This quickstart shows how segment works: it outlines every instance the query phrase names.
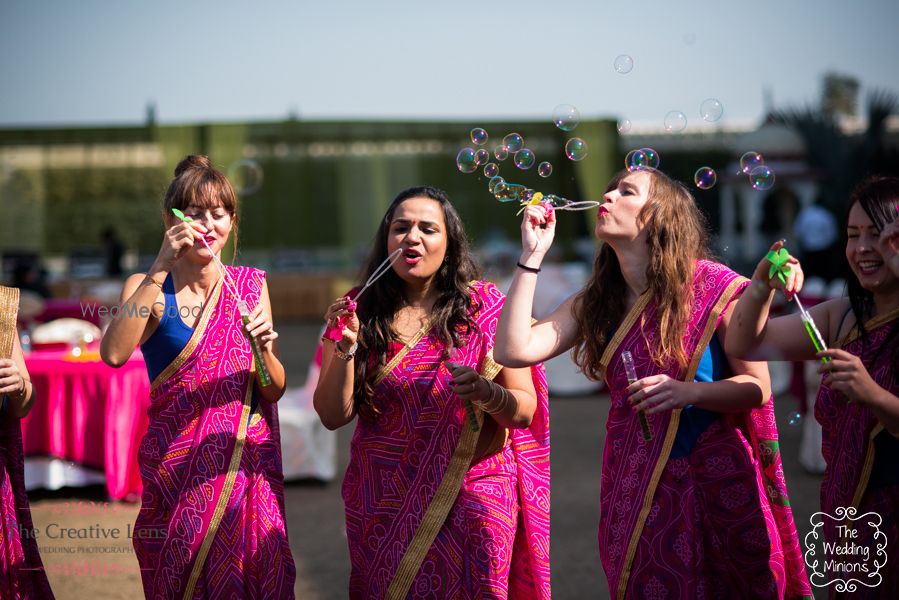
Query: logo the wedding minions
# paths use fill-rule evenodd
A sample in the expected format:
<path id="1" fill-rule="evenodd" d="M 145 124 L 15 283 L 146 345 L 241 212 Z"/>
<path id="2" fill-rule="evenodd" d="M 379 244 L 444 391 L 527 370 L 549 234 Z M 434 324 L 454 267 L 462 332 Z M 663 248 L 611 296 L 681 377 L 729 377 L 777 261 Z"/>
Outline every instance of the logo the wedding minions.
<path id="1" fill-rule="evenodd" d="M 833 515 L 819 511 L 809 518 L 813 529 L 805 537 L 805 561 L 810 570 L 810 582 L 817 587 L 826 587 L 834 584 L 836 592 L 854 592 L 861 585 L 871 588 L 881 585 L 882 579 L 880 571 L 887 561 L 886 547 L 887 543 L 886 535 L 879 529 L 883 520 L 877 512 L 869 512 L 856 517 L 857 509 L 853 507 L 838 507 Z"/>

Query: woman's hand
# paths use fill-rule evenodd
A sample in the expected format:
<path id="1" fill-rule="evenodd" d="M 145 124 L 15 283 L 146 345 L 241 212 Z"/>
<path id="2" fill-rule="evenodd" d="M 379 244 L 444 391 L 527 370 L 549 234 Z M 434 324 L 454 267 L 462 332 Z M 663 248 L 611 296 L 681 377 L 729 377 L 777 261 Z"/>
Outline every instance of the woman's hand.
<path id="1" fill-rule="evenodd" d="M 786 277 L 786 283 L 782 282 L 776 273 L 773 277 L 769 277 L 772 264 L 767 258 L 763 258 L 757 266 L 752 276 L 753 282 L 765 282 L 770 288 L 782 290 L 788 299 L 792 299 L 792 296 L 800 291 L 804 282 L 804 275 L 799 261 L 791 255 L 787 254 L 786 264 L 789 268 L 789 273 Z M 770 251 L 776 253 L 780 252 L 784 245 L 783 241 L 779 240 L 772 245 Z"/>
<path id="2" fill-rule="evenodd" d="M 863 403 L 877 394 L 880 387 L 871 377 L 859 357 L 843 350 L 837 349 L 830 349 L 817 354 L 817 358 L 830 357 L 830 362 L 822 363 L 818 368 L 818 373 L 826 373 L 823 384 L 831 389 L 844 395 L 850 400 Z"/>
<path id="3" fill-rule="evenodd" d="M 183 256 L 199 240 L 207 233 L 208 229 L 196 221 L 190 222 L 179 221 L 165 232 L 163 241 L 155 262 L 159 270 L 170 271 L 177 260 Z M 155 268 L 149 272 L 155 272 Z"/>
<path id="4" fill-rule="evenodd" d="M 245 328 L 250 335 L 257 340 L 260 348 L 263 352 L 273 352 L 273 341 L 280 336 L 273 328 L 273 323 L 271 315 L 264 310 L 261 301 L 251 312 L 249 316 L 249 321 Z"/>
<path id="5" fill-rule="evenodd" d="M 692 392 L 694 388 L 694 384 L 673 379 L 666 375 L 661 374 L 647 377 L 638 380 L 627 387 L 628 399 L 635 411 L 643 411 L 647 414 L 652 414 L 684 407 L 694 403 Z"/>
<path id="6" fill-rule="evenodd" d="M 25 389 L 25 380 L 20 371 L 15 361 L 11 359 L 0 359 L 0 394 L 22 394 Z"/>
<path id="7" fill-rule="evenodd" d="M 541 261 L 553 242 L 556 223 L 555 211 L 548 205 L 539 204 L 537 205 L 528 205 L 525 209 L 521 225 L 522 243 L 523 252 L 521 258 L 522 264 L 537 268 L 540 264 L 532 264 Z"/>
<path id="8" fill-rule="evenodd" d="M 356 307 L 356 303 L 346 295 L 339 298 L 329 306 L 324 316 L 327 323 L 328 328 L 334 329 L 338 329 L 341 335 L 341 339 L 348 348 L 357 342 L 358 336 L 360 329 L 360 322 L 355 311 Z"/>
<path id="9" fill-rule="evenodd" d="M 454 393 L 460 397 L 464 402 L 478 404 L 483 404 L 491 400 L 491 395 L 493 391 L 491 384 L 470 367 L 451 362 L 444 363 L 453 378 L 452 383 Z"/>

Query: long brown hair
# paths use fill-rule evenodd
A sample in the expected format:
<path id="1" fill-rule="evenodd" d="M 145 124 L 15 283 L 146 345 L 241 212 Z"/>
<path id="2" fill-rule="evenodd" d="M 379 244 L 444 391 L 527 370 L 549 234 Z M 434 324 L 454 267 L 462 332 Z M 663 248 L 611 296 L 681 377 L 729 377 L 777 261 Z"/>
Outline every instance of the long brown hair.
<path id="1" fill-rule="evenodd" d="M 479 278 L 479 271 L 472 257 L 461 218 L 443 191 L 432 186 L 419 186 L 406 189 L 399 193 L 388 208 L 375 235 L 372 248 L 362 272 L 362 281 L 366 280 L 387 257 L 387 240 L 394 213 L 399 205 L 408 199 L 422 197 L 437 201 L 441 207 L 446 227 L 447 247 L 444 262 L 435 275 L 434 284 L 438 295 L 431 312 L 437 337 L 445 344 L 458 347 L 465 344 L 468 334 L 475 330 L 476 326 L 470 315 L 479 308 L 473 307 L 469 282 Z M 373 384 L 381 367 L 385 364 L 390 342 L 399 339 L 392 327 L 395 314 L 404 304 L 403 282 L 392 268 L 387 274 L 377 280 L 360 299 L 356 312 L 363 326 L 358 337 L 359 348 L 356 356 L 354 376 L 354 401 L 357 411 L 362 417 L 373 418 L 377 413 L 372 402 Z"/>
<path id="2" fill-rule="evenodd" d="M 653 359 L 659 364 L 672 360 L 685 367 L 688 359 L 682 345 L 690 314 L 691 290 L 695 261 L 709 256 L 705 220 L 689 190 L 660 171 L 646 169 L 651 178 L 647 201 L 638 215 L 638 221 L 646 230 L 649 249 L 649 261 L 645 270 L 649 291 L 657 306 L 658 335 L 652 351 Z M 604 373 L 600 360 L 615 330 L 625 316 L 627 289 L 617 256 L 609 244 L 603 243 L 598 250 L 591 279 L 575 300 L 573 310 L 580 334 L 573 351 L 574 360 L 589 378 L 600 380 Z M 614 190 L 630 172 L 621 170 L 610 182 L 606 191 Z"/>
<path id="3" fill-rule="evenodd" d="M 164 215 L 170 216 L 172 207 L 182 211 L 190 206 L 212 209 L 221 206 L 228 212 L 232 219 L 232 226 L 233 260 L 237 253 L 238 227 L 237 198 L 231 183 L 223 173 L 215 168 L 209 158 L 203 155 L 188 155 L 178 163 L 174 171 L 174 177 L 168 187 L 163 202 Z"/>

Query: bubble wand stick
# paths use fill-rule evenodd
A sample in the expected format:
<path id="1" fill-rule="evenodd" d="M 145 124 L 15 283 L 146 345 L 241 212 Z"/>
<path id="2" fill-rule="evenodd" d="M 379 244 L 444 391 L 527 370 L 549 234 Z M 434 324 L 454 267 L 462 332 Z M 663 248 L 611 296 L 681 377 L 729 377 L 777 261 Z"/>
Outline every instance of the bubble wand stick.
<path id="1" fill-rule="evenodd" d="M 638 380 L 633 359 L 631 354 L 628 350 L 624 350 L 621 355 L 621 358 L 624 365 L 629 385 L 632 384 Z M 645 441 L 652 441 L 652 433 L 644 410 L 638 412 L 643 437 Z"/>
<path id="2" fill-rule="evenodd" d="M 218 257 L 211 249 L 205 239 L 201 237 L 200 239 L 213 258 L 216 266 L 224 283 L 237 302 L 239 312 L 243 323 L 245 327 L 249 324 L 249 311 L 246 304 L 226 275 L 222 264 Z M 262 358 L 258 342 L 245 328 L 244 332 L 250 342 L 256 370 L 259 374 L 260 383 L 264 388 L 272 384 L 270 374 Z M 172 208 L 172 213 L 181 220 L 188 223 L 194 220 L 190 217 L 185 216 L 183 212 L 176 208 Z"/>
<path id="3" fill-rule="evenodd" d="M 402 248 L 397 248 L 377 267 L 356 296 L 350 299 L 347 308 L 350 312 L 355 311 L 359 299 L 366 290 L 381 277 L 387 273 L 402 253 Z M 337 322 L 336 326 L 327 330 L 324 336 L 328 339 L 335 342 L 340 341 L 343 337 L 341 331 L 345 325 L 349 315 L 342 315 L 337 318 Z"/>
<path id="4" fill-rule="evenodd" d="M 808 334 L 812 341 L 817 352 L 822 352 L 828 349 L 823 338 L 814 321 L 811 316 L 802 304 L 798 296 L 794 294 L 792 299 L 795 301 L 800 313 L 800 317 Z M 777 252 L 769 251 L 765 258 L 772 264 L 769 270 L 769 280 L 776 275 L 780 279 L 783 284 L 786 284 L 786 278 L 790 273 L 790 267 L 787 263 L 789 256 L 788 251 L 782 247 Z M 820 362 L 825 363 L 830 362 L 830 357 L 822 357 Z"/>

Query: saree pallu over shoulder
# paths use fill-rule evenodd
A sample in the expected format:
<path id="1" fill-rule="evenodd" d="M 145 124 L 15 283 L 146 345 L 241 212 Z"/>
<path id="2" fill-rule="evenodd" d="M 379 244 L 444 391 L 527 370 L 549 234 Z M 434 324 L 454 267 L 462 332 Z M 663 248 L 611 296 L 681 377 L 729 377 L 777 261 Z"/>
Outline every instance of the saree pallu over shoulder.
<path id="1" fill-rule="evenodd" d="M 52 599 L 53 595 L 39 553 L 36 536 L 31 533 L 34 529 L 27 497 L 24 479 L 24 458 L 21 435 L 20 421 L 7 410 L 0 410 L 0 598 L 15 600 L 33 599 L 37 600 Z M 19 289 L 0 286 L 0 358 L 11 359 L 16 333 L 16 321 L 19 302 Z"/>
<path id="2" fill-rule="evenodd" d="M 610 587 L 618 599 L 636 594 L 628 588 L 634 559 L 659 483 L 666 468 L 680 423 L 681 409 L 648 416 L 652 440 L 643 440 L 638 417 L 628 403 L 625 390 L 629 383 L 621 361 L 621 353 L 627 349 L 633 356 L 638 377 L 661 374 L 683 381 L 693 381 L 702 356 L 729 305 L 738 298 L 749 281 L 725 266 L 714 262 L 702 260 L 695 264 L 689 320 L 682 345 L 690 363 L 684 369 L 673 360 L 659 366 L 651 356 L 659 333 L 656 320 L 656 302 L 646 294 L 640 297 L 617 330 L 601 359 L 611 398 L 602 468 L 599 542 L 601 557 Z M 770 528 L 776 531 L 783 547 L 787 566 L 789 596 L 810 595 L 794 523 L 789 507 L 778 448 L 772 401 L 758 409 L 722 418 L 726 428 L 742 430 L 759 461 L 759 476 L 770 497 L 763 502 L 771 507 Z"/>
<path id="3" fill-rule="evenodd" d="M 353 439 L 350 462 L 343 485 L 352 568 L 350 598 L 479 597 L 480 591 L 473 588 L 471 574 L 456 567 L 465 562 L 467 530 L 458 502 L 464 479 L 471 469 L 477 434 L 471 430 L 464 407 L 448 385 L 451 378 L 444 364 L 448 351 L 432 331 L 425 331 L 393 361 L 375 389 L 376 419 L 360 418 Z M 515 543 L 495 551 L 512 555 L 508 582 L 502 582 L 511 597 L 549 598 L 549 431 L 545 378 L 542 368 L 531 369 L 540 401 L 531 429 L 512 431 L 510 444 L 514 457 L 518 498 L 503 499 L 522 508 L 519 523 L 482 523 L 485 529 L 511 525 Z M 491 357 L 496 324 L 504 296 L 491 284 L 472 283 L 473 319 L 477 326 L 464 347 L 457 348 L 453 358 L 490 378 L 499 371 Z M 462 546 L 446 545 L 445 539 L 463 540 Z"/>
<path id="4" fill-rule="evenodd" d="M 284 525 L 283 483 L 276 408 L 261 400 L 256 410 L 259 418 L 250 419 L 255 378 L 251 346 L 244 329 L 236 300 L 220 280 L 211 293 L 188 344 L 152 384 L 149 428 L 138 452 L 144 491 L 134 533 L 134 545 L 142 571 L 145 595 L 149 598 L 183 598 L 235 596 L 250 598 L 293 598 L 294 569 Z M 244 267 L 226 267 L 227 277 L 250 308 L 260 301 L 265 273 Z"/>
<path id="5" fill-rule="evenodd" d="M 831 513 L 839 507 L 858 507 L 867 486 L 874 458 L 873 437 L 883 429 L 872 411 L 863 403 L 849 403 L 845 397 L 821 384 L 816 398 L 815 415 L 822 427 L 822 453 L 827 463 L 821 489 L 821 509 Z M 887 314 L 866 323 L 868 334 L 865 342 L 854 334 L 842 340 L 839 346 L 844 350 L 860 357 L 873 380 L 894 395 L 899 395 L 899 377 L 896 373 L 897 365 L 892 364 L 892 348 L 882 348 L 892 328 L 899 324 L 899 308 Z M 899 340 L 893 338 L 893 344 L 899 344 Z"/>

